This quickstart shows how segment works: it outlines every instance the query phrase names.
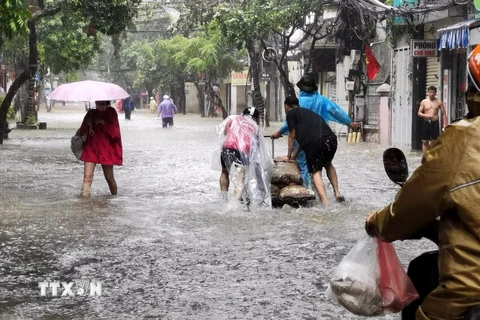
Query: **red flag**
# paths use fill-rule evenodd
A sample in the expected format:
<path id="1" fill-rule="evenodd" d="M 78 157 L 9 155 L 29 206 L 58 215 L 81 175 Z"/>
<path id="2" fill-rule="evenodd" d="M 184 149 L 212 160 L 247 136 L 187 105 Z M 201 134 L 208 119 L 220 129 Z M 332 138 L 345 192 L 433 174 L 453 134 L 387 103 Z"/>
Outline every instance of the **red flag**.
<path id="1" fill-rule="evenodd" d="M 367 76 L 370 80 L 374 80 L 378 74 L 380 70 L 381 67 L 372 52 L 369 45 L 366 45 L 365 49 L 366 61 L 366 68 Z"/>

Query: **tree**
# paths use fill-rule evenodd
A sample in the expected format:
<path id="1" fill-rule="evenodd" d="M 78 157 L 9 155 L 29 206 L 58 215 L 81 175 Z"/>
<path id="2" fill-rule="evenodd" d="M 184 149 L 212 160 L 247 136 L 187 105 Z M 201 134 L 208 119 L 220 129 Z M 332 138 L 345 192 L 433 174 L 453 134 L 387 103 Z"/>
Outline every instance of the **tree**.
<path id="1" fill-rule="evenodd" d="M 177 32 L 175 26 L 170 19 L 163 2 L 142 2 L 138 7 L 138 12 L 137 16 L 122 34 L 123 36 L 119 40 L 121 49 L 116 55 L 112 54 L 115 47 L 103 40 L 102 50 L 103 54 L 97 56 L 91 69 L 97 73 L 103 78 L 112 82 L 123 84 L 127 91 L 131 93 L 133 99 L 136 100 L 136 94 L 147 90 L 151 96 L 153 90 L 159 86 L 158 80 L 163 77 L 156 72 L 156 65 L 153 65 L 153 57 L 156 53 L 151 51 L 153 43 L 158 40 L 172 38 Z M 173 3 L 168 5 L 169 8 L 181 6 L 182 5 Z"/>
<path id="2" fill-rule="evenodd" d="M 73 14 L 68 16 L 55 16 L 47 20 L 39 21 L 37 27 L 39 59 L 39 64 L 44 68 L 48 67 L 52 73 L 57 74 L 74 70 L 79 70 L 87 66 L 91 63 L 93 56 L 97 53 L 100 48 L 100 40 L 98 36 L 94 35 L 89 35 L 86 31 L 87 27 L 82 17 Z"/>
<path id="3" fill-rule="evenodd" d="M 260 89 L 260 64 L 261 42 L 269 37 L 274 31 L 279 32 L 289 29 L 293 20 L 303 19 L 303 16 L 299 16 L 301 2 L 294 2 L 282 0 L 275 0 L 269 1 L 257 0 L 239 2 L 232 10 L 232 4 L 217 6 L 216 13 L 213 18 L 217 26 L 228 43 L 247 49 L 250 61 L 250 68 L 254 89 L 253 96 L 255 106 L 259 111 L 263 122 L 264 116 L 264 101 Z M 287 80 L 283 83 L 288 85 L 288 74 L 283 75 Z"/>
<path id="4" fill-rule="evenodd" d="M 186 47 L 181 52 L 177 53 L 175 58 L 180 61 L 186 61 L 186 66 L 185 70 L 188 79 L 194 83 L 197 89 L 200 110 L 202 117 L 206 116 L 203 95 L 204 91 L 207 94 L 210 101 L 214 101 L 214 97 L 215 93 L 211 90 L 214 83 L 230 75 L 232 71 L 240 71 L 244 68 L 244 64 L 239 62 L 244 53 L 228 46 L 223 42 L 218 30 L 212 30 L 208 32 L 198 32 L 194 38 L 190 38 Z M 221 102 L 220 107 L 222 111 L 223 118 L 227 118 L 228 114 Z M 199 84 L 202 79 L 203 85 Z"/>
<path id="5" fill-rule="evenodd" d="M 92 35 L 96 33 L 97 31 L 107 35 L 112 36 L 112 41 L 118 42 L 118 34 L 126 28 L 136 14 L 139 0 L 60 0 L 51 2 L 46 6 L 44 1 L 38 1 L 33 13 L 26 22 L 29 32 L 28 43 L 29 41 L 29 52 L 28 67 L 21 73 L 17 77 L 11 86 L 0 108 L 0 144 L 3 144 L 3 134 L 5 127 L 5 121 L 8 109 L 15 94 L 21 86 L 29 80 L 33 83 L 38 67 L 38 52 L 36 26 L 39 21 L 45 19 L 50 19 L 63 12 L 66 16 L 73 15 L 83 16 L 86 23 L 88 23 L 87 33 Z M 33 90 L 30 90 L 29 99 L 26 110 L 26 116 L 34 114 L 33 105 Z"/>
<path id="6" fill-rule="evenodd" d="M 253 91 L 254 103 L 264 120 L 264 102 L 260 90 L 260 69 L 261 51 L 267 47 L 267 43 L 274 43 L 278 37 L 283 37 L 281 41 L 280 56 L 274 59 L 274 63 L 281 75 L 281 80 L 287 95 L 295 94 L 293 86 L 288 79 L 288 70 L 286 66 L 287 51 L 300 47 L 300 42 L 290 45 L 289 40 L 298 28 L 307 31 L 310 36 L 315 34 L 316 24 L 305 26 L 304 17 L 311 12 L 320 11 L 318 1 L 308 0 L 287 1 L 283 0 L 251 0 L 247 1 L 229 2 L 225 1 L 209 2 L 203 7 L 193 6 L 188 17 L 188 22 L 182 22 L 187 25 L 192 22 L 203 23 L 207 20 L 212 21 L 210 26 L 219 30 L 222 35 L 224 42 L 237 48 L 246 48 L 249 56 L 250 73 L 253 81 Z M 305 41 L 308 36 L 304 36 L 301 41 Z"/>
<path id="7" fill-rule="evenodd" d="M 27 23 L 25 22 L 32 16 L 28 10 L 27 6 L 24 5 L 22 0 L 2 0 L 2 6 L 3 8 L 0 12 L 0 49 L 3 47 L 4 37 L 7 39 L 12 39 L 14 36 L 19 35 L 26 34 L 28 31 Z"/>
<path id="8" fill-rule="evenodd" d="M 78 80 L 78 75 L 77 71 L 88 66 L 91 62 L 96 53 L 100 50 L 100 39 L 96 34 L 90 35 L 87 32 L 87 26 L 83 18 L 76 14 L 71 14 L 67 16 L 65 14 L 56 16 L 46 20 L 40 20 L 37 25 L 38 43 L 38 73 L 43 81 L 40 83 L 44 84 L 46 79 L 51 85 L 53 75 L 65 74 L 65 78 L 66 82 Z M 44 90 L 38 90 L 39 100 L 43 100 Z M 47 106 L 48 112 L 51 106 Z"/>
<path id="9" fill-rule="evenodd" d="M 122 57 L 127 67 L 133 70 L 133 82 L 135 87 L 146 89 L 150 95 L 154 95 L 154 89 L 157 88 L 164 75 L 160 71 L 157 66 L 158 57 L 156 57 L 157 53 L 155 49 L 155 44 L 150 42 L 144 41 L 146 42 L 135 42 L 124 51 Z"/>

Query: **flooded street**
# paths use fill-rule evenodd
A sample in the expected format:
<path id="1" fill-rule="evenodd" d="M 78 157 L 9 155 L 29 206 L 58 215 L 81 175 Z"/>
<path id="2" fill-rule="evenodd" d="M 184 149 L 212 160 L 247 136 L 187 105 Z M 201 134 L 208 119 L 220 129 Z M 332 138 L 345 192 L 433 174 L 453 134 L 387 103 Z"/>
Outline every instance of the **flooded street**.
<path id="1" fill-rule="evenodd" d="M 334 269 L 364 231 L 364 219 L 368 212 L 388 204 L 398 189 L 385 174 L 381 158 L 384 149 L 378 145 L 365 143 L 348 144 L 342 136 L 334 162 L 339 178 L 340 189 L 347 201 L 343 204 L 335 204 L 331 185 L 326 185 L 331 204 L 326 207 L 316 205 L 310 208 L 245 211 L 220 202 L 219 172 L 211 169 L 212 154 L 219 147 L 215 128 L 222 120 L 217 118 L 202 118 L 198 115 L 175 115 L 175 129 L 162 129 L 161 121 L 144 109 L 133 112 L 131 122 L 119 114 L 124 152 L 124 166 L 114 168 L 119 191 L 119 196 L 110 196 L 101 168 L 97 166 L 90 199 L 79 198 L 83 176 L 83 163 L 75 158 L 70 149 L 70 139 L 80 125 L 85 113 L 83 106 L 71 104 L 64 107 L 56 106 L 52 113 L 40 112 L 38 121 L 47 122 L 48 130 L 13 130 L 0 149 L 0 319 L 316 319 L 360 319 L 328 300 L 323 293 Z M 102 296 L 42 297 L 38 285 L 41 281 L 82 281 L 102 281 Z M 408 241 L 394 244 L 401 260 L 406 266 L 411 258 L 434 247 L 427 241 Z M 275 140 L 275 155 L 287 155 L 287 138 Z M 411 172 L 420 162 L 420 152 L 407 153 Z M 275 132 L 282 124 L 273 122 L 264 134 Z M 383 319 L 399 319 L 396 314 Z"/>

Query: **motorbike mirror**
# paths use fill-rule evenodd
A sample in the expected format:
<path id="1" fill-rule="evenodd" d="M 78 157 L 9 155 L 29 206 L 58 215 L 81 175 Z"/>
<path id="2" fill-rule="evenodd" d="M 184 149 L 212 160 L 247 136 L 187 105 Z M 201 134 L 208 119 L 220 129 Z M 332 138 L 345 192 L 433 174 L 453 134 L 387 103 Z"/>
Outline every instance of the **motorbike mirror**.
<path id="1" fill-rule="evenodd" d="M 389 178 L 395 183 L 401 186 L 404 184 L 408 177 L 408 166 L 405 155 L 400 149 L 396 148 L 390 148 L 385 150 L 383 154 L 383 161 L 385 170 Z"/>

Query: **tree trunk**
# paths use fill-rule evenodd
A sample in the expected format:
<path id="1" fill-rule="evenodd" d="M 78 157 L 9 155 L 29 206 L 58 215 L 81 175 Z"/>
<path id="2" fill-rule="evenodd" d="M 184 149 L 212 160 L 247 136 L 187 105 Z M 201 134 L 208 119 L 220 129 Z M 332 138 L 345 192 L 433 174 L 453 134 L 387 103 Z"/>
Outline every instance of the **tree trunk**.
<path id="1" fill-rule="evenodd" d="M 205 80 L 205 89 L 204 94 L 206 95 L 207 103 L 206 117 L 214 117 L 214 94 L 213 90 L 212 85 L 208 79 L 208 77 L 206 77 Z"/>
<path id="2" fill-rule="evenodd" d="M 20 120 L 21 122 L 25 122 L 26 116 L 26 109 L 28 102 L 28 79 L 17 91 L 15 95 L 15 107 L 19 109 L 20 115 Z M 28 67 L 26 67 L 25 70 L 28 70 Z"/>
<path id="3" fill-rule="evenodd" d="M 185 81 L 181 81 L 183 82 L 180 82 L 180 86 L 181 86 L 178 90 L 178 92 L 180 100 L 182 106 L 182 110 L 184 115 L 186 114 L 186 103 L 185 86 Z"/>
<path id="4" fill-rule="evenodd" d="M 30 80 L 29 88 L 28 92 L 29 96 L 26 111 L 26 118 L 30 115 L 34 116 L 36 120 L 37 119 L 36 115 L 35 106 L 34 88 L 35 84 L 35 75 L 37 71 L 38 67 L 38 60 L 37 39 L 35 22 L 31 20 L 27 22 L 29 30 L 29 58 Z"/>
<path id="5" fill-rule="evenodd" d="M 254 41 L 252 39 L 248 39 L 246 43 L 248 52 L 250 59 L 250 65 L 253 82 L 254 89 L 253 96 L 253 101 L 255 108 L 259 111 L 261 123 L 264 124 L 265 114 L 265 105 L 264 100 L 261 94 L 260 86 L 259 73 L 260 75 L 258 55 L 255 49 Z"/>
<path id="6" fill-rule="evenodd" d="M 204 90 L 203 85 L 200 85 L 198 81 L 195 81 L 194 84 L 197 90 L 197 96 L 199 108 L 199 111 L 201 115 L 201 117 L 205 117 L 205 107 L 204 94 Z"/>
<path id="7" fill-rule="evenodd" d="M 38 65 L 37 37 L 36 34 L 35 22 L 31 20 L 28 20 L 27 23 L 30 32 L 29 35 L 29 64 L 28 68 L 17 77 L 11 86 L 4 100 L 1 105 L 0 110 L 0 144 L 3 144 L 3 138 L 5 130 L 6 119 L 9 107 L 16 93 L 20 87 L 30 79 L 34 78 Z M 27 116 L 29 111 L 33 111 L 33 109 L 31 110 L 27 106 Z"/>
<path id="8" fill-rule="evenodd" d="M 25 113 L 26 117 L 23 122 L 27 122 L 25 121 L 27 120 L 29 115 L 32 115 L 37 121 L 37 114 L 35 108 L 35 78 L 30 78 L 27 84 L 28 88 L 28 96 L 26 108 L 26 112 Z"/>
<path id="9" fill-rule="evenodd" d="M 3 144 L 3 138 L 5 130 L 6 120 L 8 112 L 9 107 L 16 93 L 21 86 L 30 78 L 30 74 L 29 70 L 26 70 L 19 75 L 10 87 L 8 92 L 5 97 L 1 105 L 0 110 L 0 144 Z"/>
<path id="10" fill-rule="evenodd" d="M 277 68 L 280 74 L 280 82 L 284 88 L 284 92 L 286 97 L 291 96 L 296 96 L 296 93 L 294 88 L 294 84 L 292 84 L 289 80 L 289 76 L 286 70 L 288 70 L 288 63 L 286 59 L 284 59 L 281 64 L 277 65 Z"/>
<path id="11" fill-rule="evenodd" d="M 279 80 L 278 73 L 276 73 L 274 77 L 274 107 L 275 105 L 274 112 L 275 112 L 274 117 L 274 121 L 280 121 L 281 119 L 281 112 L 280 107 L 284 105 L 282 104 L 284 103 L 280 104 L 279 97 L 279 91 L 280 93 L 279 86 Z"/>

